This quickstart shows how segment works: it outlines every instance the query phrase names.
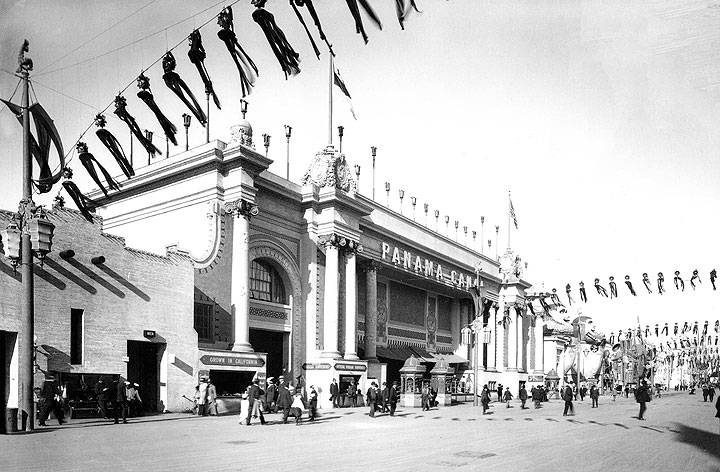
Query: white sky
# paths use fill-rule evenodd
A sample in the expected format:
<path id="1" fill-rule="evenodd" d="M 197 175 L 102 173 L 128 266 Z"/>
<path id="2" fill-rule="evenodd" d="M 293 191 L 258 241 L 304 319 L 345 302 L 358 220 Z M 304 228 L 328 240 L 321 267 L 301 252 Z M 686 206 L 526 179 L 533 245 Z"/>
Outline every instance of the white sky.
<path id="1" fill-rule="evenodd" d="M 396 22 L 393 1 L 371 1 L 384 22 L 383 32 L 366 22 L 370 43 L 364 46 L 344 1 L 315 1 L 324 27 L 338 55 L 337 61 L 360 119 L 355 121 L 336 92 L 335 125 L 345 125 L 344 149 L 351 162 L 362 165 L 361 193 L 370 194 L 370 145 L 378 146 L 377 197 L 385 202 L 384 181 L 392 182 L 391 200 L 397 206 L 397 189 L 406 190 L 405 209 L 411 195 L 457 220 L 479 232 L 481 215 L 485 215 L 485 239 L 494 238 L 494 226 L 499 223 L 502 250 L 507 242 L 507 190 L 511 188 L 520 230 L 512 234 L 513 246 L 529 264 L 529 280 L 557 288 L 564 300 L 564 284 L 585 281 L 592 302 L 592 279 L 614 276 L 624 294 L 623 275 L 630 274 L 639 294 L 641 273 L 663 271 L 670 287 L 674 270 L 681 270 L 688 282 L 691 270 L 699 268 L 707 291 L 709 270 L 718 262 L 716 209 L 720 203 L 718 100 L 720 89 L 720 3 L 709 1 L 537 1 L 418 0 L 423 13 L 411 15 L 403 32 Z M 143 0 L 112 1 L 66 0 L 62 2 L 0 0 L 0 69 L 15 71 L 17 51 L 24 37 L 30 39 L 37 96 L 55 120 L 68 150 L 98 111 L 145 67 L 219 10 L 219 6 L 128 48 L 59 72 L 42 75 L 43 71 L 80 62 L 173 24 L 215 3 L 211 0 L 188 2 L 160 0 L 58 63 L 50 64 L 149 1 Z M 260 69 L 260 77 L 249 101 L 258 149 L 262 150 L 261 133 L 271 133 L 272 172 L 285 175 L 284 123 L 292 124 L 291 179 L 298 182 L 312 157 L 327 141 L 327 53 L 318 62 L 287 1 L 268 1 L 268 7 L 302 58 L 302 74 L 286 81 L 259 28 L 250 18 L 250 0 L 234 5 L 236 33 Z M 239 121 L 239 82 L 234 65 L 216 34 L 218 28 L 214 21 L 202 30 L 208 68 L 224 108 L 212 111 L 211 137 L 228 141 L 230 125 Z M 14 209 L 20 194 L 20 127 L 7 110 L 0 112 L 0 207 Z M 184 145 L 180 115 L 186 111 L 162 81 L 160 63 L 147 72 L 158 104 L 180 129 L 178 141 Z M 128 108 L 143 128 L 155 129 L 155 143 L 164 150 L 155 121 L 137 97 L 134 84 L 126 93 Z M 174 51 L 180 76 L 203 98 L 202 85 L 183 45 Z M 612 314 L 669 309 L 667 299 L 635 307 L 632 302 L 586 308 Z M 120 172 L 93 133 L 85 139 L 93 153 L 114 173 Z M 127 128 L 109 113 L 109 128 L 128 148 Z M 17 80 L 0 71 L 0 96 L 10 96 Z M 92 187 L 79 163 L 73 162 L 77 182 L 85 191 Z M 195 124 L 191 129 L 191 145 L 204 142 L 204 130 Z M 45 88 L 50 87 L 93 106 L 87 107 Z M 710 298 L 697 312 L 718 311 Z"/>

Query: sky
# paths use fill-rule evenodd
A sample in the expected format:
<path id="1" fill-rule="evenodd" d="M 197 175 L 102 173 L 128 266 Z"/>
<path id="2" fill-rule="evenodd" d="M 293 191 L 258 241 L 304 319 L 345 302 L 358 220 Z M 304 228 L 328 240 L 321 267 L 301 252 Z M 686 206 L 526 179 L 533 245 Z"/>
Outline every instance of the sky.
<path id="1" fill-rule="evenodd" d="M 716 210 L 720 203 L 720 128 L 716 124 L 720 106 L 720 1 L 613 1 L 417 0 L 422 13 L 412 13 L 401 31 L 391 1 L 370 1 L 383 21 L 382 32 L 366 21 L 369 45 L 357 34 L 345 1 L 315 1 L 325 31 L 337 54 L 336 63 L 353 98 L 357 121 L 336 92 L 333 126 L 345 126 L 343 150 L 351 164 L 361 165 L 360 193 L 371 195 L 370 146 L 378 146 L 376 199 L 385 203 L 384 181 L 391 183 L 390 204 L 399 208 L 398 190 L 404 189 L 406 212 L 411 196 L 437 210 L 480 234 L 480 217 L 485 216 L 484 236 L 503 252 L 507 245 L 509 189 L 519 224 L 511 233 L 511 247 L 528 263 L 527 280 L 563 291 L 568 282 L 575 292 L 581 279 L 592 292 L 585 310 L 622 323 L 626 318 L 672 316 L 676 309 L 669 297 L 628 297 L 622 279 L 629 273 L 637 289 L 644 271 L 654 280 L 661 270 L 671 285 L 673 271 L 680 270 L 688 282 L 691 271 L 698 268 L 703 279 L 703 295 L 671 294 L 685 310 L 707 313 L 720 308 L 708 286 L 708 274 L 718 261 Z M 115 94 L 173 45 L 179 73 L 200 98 L 203 86 L 187 55 L 186 35 L 215 15 L 223 6 L 212 0 L 185 2 L 168 0 L 84 1 L 0 0 L 0 70 L 15 71 L 17 51 L 24 37 L 30 41 L 35 96 L 55 120 L 67 150 Z M 233 7 L 237 37 L 260 68 L 260 76 L 248 102 L 258 150 L 262 150 L 261 133 L 271 134 L 271 171 L 284 176 L 286 151 L 283 124 L 292 125 L 290 179 L 298 183 L 315 153 L 328 143 L 328 56 L 324 48 L 319 62 L 287 1 L 269 1 L 267 7 L 302 58 L 300 74 L 286 81 L 259 27 L 252 22 L 250 1 L 242 0 Z M 208 56 L 206 64 L 224 108 L 211 111 L 211 139 L 229 140 L 229 127 L 240 120 L 238 75 L 212 21 L 201 30 Z M 0 112 L 0 207 L 14 209 L 20 197 L 21 128 L 6 109 Z M 179 141 L 184 144 L 180 114 L 187 112 L 162 82 L 159 63 L 147 71 L 157 103 L 180 128 Z M 143 128 L 155 129 L 155 143 L 164 150 L 157 123 L 137 97 L 134 83 L 126 93 L 128 108 Z M 612 302 L 593 298 L 592 280 L 598 276 L 606 288 L 610 274 L 620 283 L 621 299 Z M 92 133 L 84 138 L 97 158 L 115 173 L 120 172 Z M 0 96 L 8 98 L 18 82 L 14 76 L 0 71 Z M 127 128 L 108 112 L 109 128 L 127 145 Z M 190 127 L 190 146 L 204 143 L 204 130 L 195 123 Z M 80 188 L 88 191 L 92 186 L 77 162 L 72 162 Z M 495 224 L 500 226 L 499 244 L 495 241 Z"/>

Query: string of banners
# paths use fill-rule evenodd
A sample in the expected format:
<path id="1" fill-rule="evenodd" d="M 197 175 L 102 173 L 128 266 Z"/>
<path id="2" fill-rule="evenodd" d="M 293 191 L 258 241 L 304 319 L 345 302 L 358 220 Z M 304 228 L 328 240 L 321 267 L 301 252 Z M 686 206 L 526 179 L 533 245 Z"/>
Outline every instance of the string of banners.
<path id="1" fill-rule="evenodd" d="M 39 103 L 34 103 L 28 109 L 36 131 L 30 134 L 30 151 L 39 168 L 39 177 L 33 181 L 37 193 L 47 193 L 62 180 L 62 187 L 73 200 L 78 209 L 87 220 L 92 222 L 97 203 L 85 196 L 73 181 L 68 156 L 74 152 L 90 177 L 107 198 L 111 198 L 109 190 L 119 190 L 121 185 L 90 151 L 83 137 L 95 125 L 97 139 L 112 157 L 127 179 L 131 179 L 135 174 L 132 164 L 119 139 L 107 127 L 107 118 L 104 113 L 112 106 L 114 115 L 127 126 L 131 135 L 152 156 L 163 153 L 152 143 L 151 136 L 145 135 L 129 109 L 127 98 L 123 95 L 134 82 L 138 88 L 137 97 L 152 113 L 169 141 L 177 147 L 177 128 L 161 109 L 152 94 L 151 79 L 144 72 L 162 60 L 162 80 L 204 128 L 209 121 L 188 84 L 175 70 L 177 62 L 172 52 L 182 44 L 184 40 L 168 50 L 141 72 L 139 76 L 118 93 L 110 103 L 94 117 L 93 121 L 77 140 L 68 155 L 64 153 L 61 139 L 53 120 Z M 206 94 L 211 97 L 217 109 L 221 109 L 221 102 L 205 63 L 206 54 L 200 30 L 217 18 L 217 37 L 223 43 L 238 71 L 239 83 L 243 98 L 250 94 L 259 76 L 258 67 L 240 42 L 236 33 L 232 6 L 241 0 L 235 0 L 213 17 L 188 35 L 188 59 L 196 68 Z M 250 0 L 254 8 L 251 18 L 261 29 L 286 78 L 300 73 L 300 57 L 290 43 L 271 12 L 265 9 L 267 0 Z M 303 28 L 318 59 L 320 51 L 303 15 L 306 10 L 317 30 L 320 40 L 326 44 L 329 54 L 335 56 L 332 45 L 324 33 L 317 10 L 312 0 L 289 0 L 289 4 Z M 357 31 L 368 44 L 368 36 L 363 23 L 363 13 L 381 30 L 382 22 L 367 0 L 345 0 Z M 409 14 L 413 11 L 420 12 L 415 0 L 395 0 L 398 23 L 403 30 Z M 30 48 L 26 39 L 18 56 L 19 72 L 33 70 L 32 61 L 24 55 Z M 8 100 L 0 99 L 17 118 L 22 126 L 22 107 L 12 102 L 12 95 Z M 50 165 L 50 152 L 54 145 L 60 161 L 53 172 Z M 64 206 L 64 200 L 59 193 L 55 200 L 55 206 Z M 334 82 L 347 94 L 345 85 Z"/>
<path id="2" fill-rule="evenodd" d="M 671 290 L 673 285 L 676 292 L 695 291 L 700 289 L 702 285 L 702 279 L 698 269 L 692 271 L 687 284 L 680 271 L 676 270 L 672 279 L 672 285 L 667 288 L 664 273 L 659 271 L 655 280 L 651 280 L 648 273 L 643 273 L 641 281 L 643 288 L 639 289 L 641 293 L 656 294 L 661 296 Z M 609 276 L 608 281 L 608 287 L 603 286 L 599 278 L 594 278 L 593 287 L 596 295 L 602 298 L 613 299 L 619 298 L 618 284 L 613 276 Z M 565 284 L 565 290 L 568 303 L 572 305 L 579 300 L 585 304 L 588 300 L 588 291 L 584 282 L 580 280 L 577 291 L 577 299 L 573 294 L 573 289 L 571 283 Z M 629 274 L 624 276 L 625 289 L 621 290 L 629 296 L 636 297 L 638 294 Z M 709 273 L 709 281 L 713 291 L 717 290 L 717 269 L 712 269 Z M 556 303 L 560 303 L 557 289 L 553 287 L 551 296 Z M 590 289 L 591 295 L 594 290 Z"/>

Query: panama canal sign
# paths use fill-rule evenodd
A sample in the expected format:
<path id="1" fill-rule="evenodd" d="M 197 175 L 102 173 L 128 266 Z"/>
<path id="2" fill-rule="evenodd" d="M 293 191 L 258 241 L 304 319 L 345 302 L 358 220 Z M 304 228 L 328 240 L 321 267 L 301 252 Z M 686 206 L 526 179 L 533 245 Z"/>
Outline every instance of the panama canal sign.
<path id="1" fill-rule="evenodd" d="M 389 261 L 395 266 L 404 268 L 405 270 L 412 271 L 427 278 L 433 278 L 438 281 L 447 283 L 459 288 L 467 289 L 475 284 L 475 279 L 472 275 L 468 275 L 454 269 L 448 270 L 443 268 L 439 262 L 430 260 L 426 258 L 422 258 L 418 255 L 385 242 L 381 242 L 381 258 L 385 261 Z"/>

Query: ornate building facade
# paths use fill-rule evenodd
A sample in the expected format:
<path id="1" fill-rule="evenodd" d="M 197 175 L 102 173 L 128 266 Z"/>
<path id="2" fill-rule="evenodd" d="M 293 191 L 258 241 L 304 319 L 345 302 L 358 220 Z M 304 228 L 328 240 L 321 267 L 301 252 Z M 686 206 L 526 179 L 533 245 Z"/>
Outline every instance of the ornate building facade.
<path id="1" fill-rule="evenodd" d="M 289 383 L 317 386 L 322 406 L 329 406 L 329 383 L 335 377 L 345 389 L 351 381 L 365 392 L 370 381 L 398 381 L 400 368 L 409 356 L 419 357 L 429 372 L 441 359 L 449 364 L 454 374 L 453 390 L 467 389 L 473 383 L 503 383 L 516 393 L 520 381 L 543 382 L 543 325 L 526 309 L 520 261 L 509 253 L 499 262 L 448 236 L 427 227 L 427 207 L 422 217 L 409 217 L 356 192 L 357 186 L 345 156 L 330 146 L 317 153 L 299 185 L 267 171 L 271 161 L 254 149 L 250 124 L 244 121 L 234 129 L 231 143 L 214 141 L 143 168 L 108 199 L 98 192 L 90 196 L 99 202 L 105 230 L 126 238 L 128 243 L 154 252 L 167 248 L 192 259 L 194 267 L 194 301 L 192 316 L 198 337 L 193 379 L 210 375 L 221 394 L 239 394 L 252 379 L 284 376 Z M 476 336 L 476 349 L 464 342 L 460 332 L 474 320 L 477 305 L 486 333 Z M 482 284 L 483 303 L 475 305 L 470 289 Z M 479 378 L 474 378 L 473 361 L 478 364 Z"/>

